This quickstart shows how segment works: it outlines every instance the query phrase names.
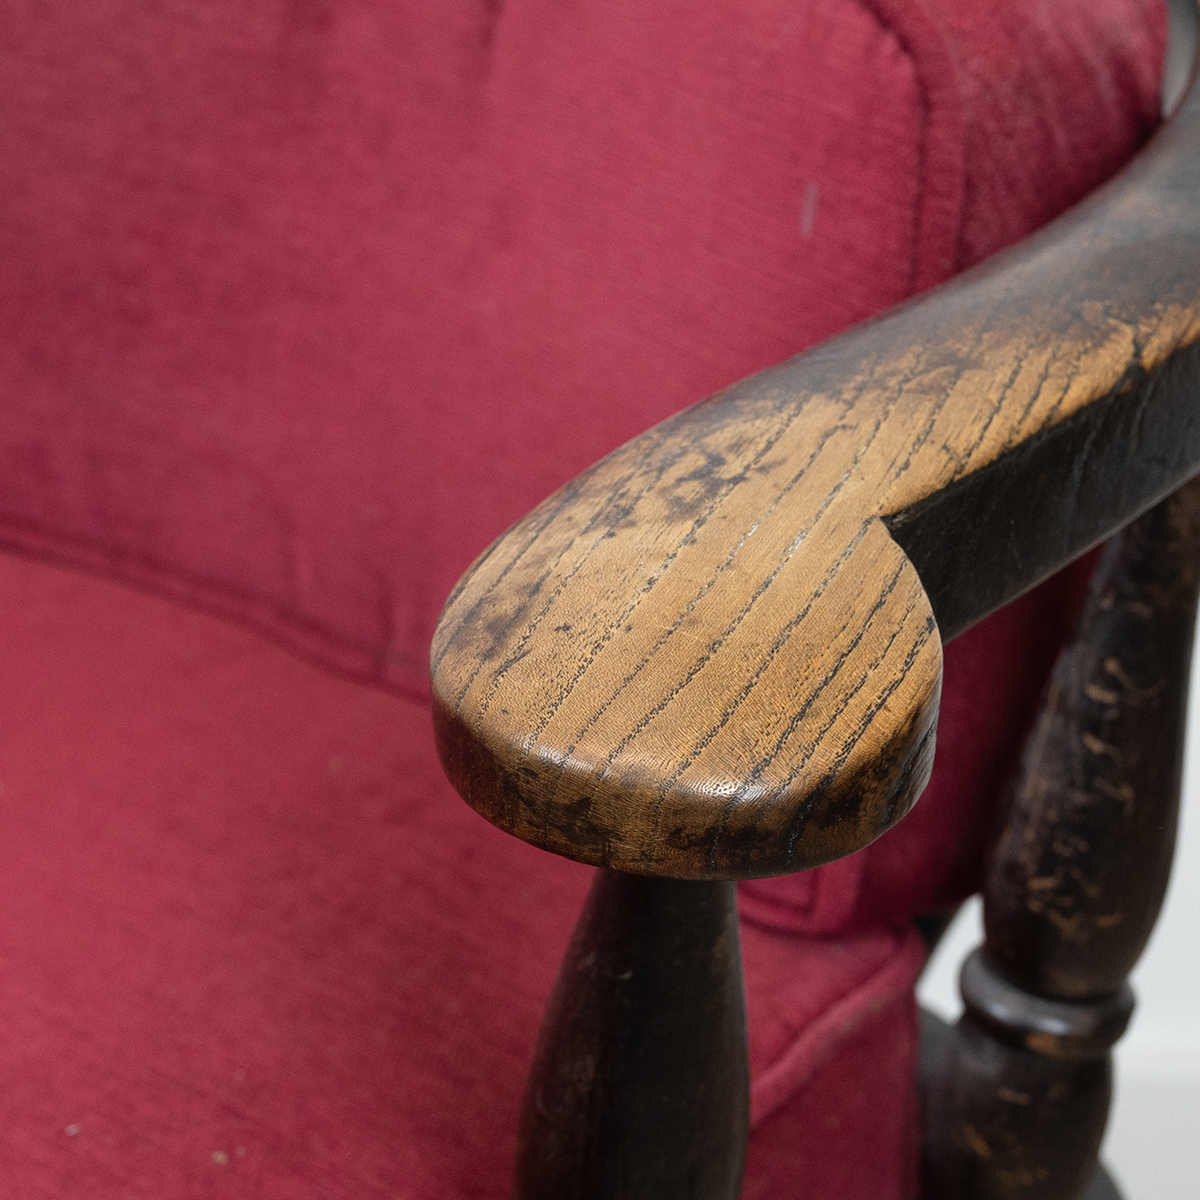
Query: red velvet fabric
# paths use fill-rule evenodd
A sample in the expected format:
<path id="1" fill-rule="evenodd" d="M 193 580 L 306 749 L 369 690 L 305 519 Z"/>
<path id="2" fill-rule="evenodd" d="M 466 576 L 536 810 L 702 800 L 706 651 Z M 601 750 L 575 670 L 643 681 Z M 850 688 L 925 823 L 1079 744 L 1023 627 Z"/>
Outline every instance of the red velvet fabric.
<path id="1" fill-rule="evenodd" d="M 433 761 L 423 700 L 425 647 L 441 600 L 460 570 L 503 526 L 610 447 L 681 406 L 936 282 L 1047 219 L 1117 168 L 1155 124 L 1164 21 L 1156 0 L 1013 0 L 1003 5 L 947 0 L 617 0 L 593 6 L 556 0 L 201 0 L 179 4 L 54 0 L 5 12 L 0 41 L 0 538 L 27 557 L 0 560 L 0 853 L 1 1169 L 14 1196 L 502 1197 L 516 1103 L 538 1016 L 588 874 L 494 832 L 453 797 Z M 906 918 L 970 891 L 997 791 L 1072 610 L 1079 572 L 1028 597 L 949 646 L 935 780 L 910 818 L 864 853 L 820 871 L 742 889 L 755 1111 L 745 1197 L 908 1198 L 914 1161 L 912 980 L 922 955 Z M 89 568 L 186 602 L 185 609 L 28 556 Z M 312 665 L 194 608 L 225 614 L 303 652 Z"/>
<path id="2" fill-rule="evenodd" d="M 6 1196 L 164 1199 L 193 1196 L 437 1200 L 507 1197 L 517 1108 L 537 1023 L 591 871 L 524 845 L 489 826 L 454 796 L 430 752 L 426 706 L 328 675 L 249 632 L 93 577 L 0 555 L 0 783 L 0 1176 Z M 745 1196 L 787 1196 L 799 1162 L 806 1163 L 796 1195 L 900 1197 L 911 1165 L 912 979 L 923 955 L 915 932 L 885 928 L 839 942 L 814 941 L 746 925 L 743 935 L 752 1033 L 754 1140 Z M 836 1190 L 806 1190 L 829 1179 Z"/>
<path id="3" fill-rule="evenodd" d="M 608 450 L 666 415 L 943 279 L 1051 217 L 1114 171 L 1156 124 L 1164 16 L 1155 0 L 675 0 L 197 0 L 185 6 L 130 0 L 47 0 L 5 16 L 0 84 L 0 329 L 0 528 L 13 543 L 43 546 L 253 622 L 330 663 L 423 696 L 426 648 L 441 601 L 468 562 L 509 523 Z"/>

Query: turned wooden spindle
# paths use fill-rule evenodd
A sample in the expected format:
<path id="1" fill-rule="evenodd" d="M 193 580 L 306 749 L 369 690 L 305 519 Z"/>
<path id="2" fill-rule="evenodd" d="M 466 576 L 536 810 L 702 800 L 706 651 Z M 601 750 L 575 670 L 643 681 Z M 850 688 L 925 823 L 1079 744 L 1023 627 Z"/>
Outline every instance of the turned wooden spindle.
<path id="1" fill-rule="evenodd" d="M 1200 569 L 1200 483 L 1194 480 L 1132 524 L 1110 543 L 1096 572 L 1077 633 L 1056 666 L 1049 694 L 1023 760 L 1003 836 L 992 858 L 985 890 L 986 945 L 969 958 L 961 975 L 965 1014 L 943 1043 L 927 1094 L 927 1199 L 1025 1197 L 1031 1200 L 1078 1200 L 1093 1177 L 1111 1097 L 1111 1046 L 1124 1031 L 1134 1004 L 1126 979 L 1146 944 L 1165 891 L 1175 840 L 1189 671 Z"/>
<path id="2" fill-rule="evenodd" d="M 657 879 L 604 870 L 598 872 L 559 974 L 544 1021 L 525 1095 L 519 1132 L 515 1195 L 522 1200 L 736 1200 L 741 1182 L 748 1127 L 748 1075 L 744 1001 L 735 884 Z"/>
<path id="3" fill-rule="evenodd" d="M 559 979 L 527 1092 L 518 1175 L 521 1196 L 735 1196 L 745 1133 L 745 1048 L 730 879 L 785 875 L 862 849 L 905 815 L 932 769 L 943 642 L 1038 582 L 1189 478 L 1200 467 L 1200 286 L 1200 95 L 1193 87 L 1173 119 L 1120 178 L 1024 243 L 933 293 L 676 415 L 611 453 L 515 524 L 478 559 L 447 600 L 430 652 L 434 726 L 441 763 L 461 796 L 491 822 L 536 846 L 627 875 L 601 874 Z M 980 1013 L 1006 1031 L 1004 1012 L 976 1002 L 964 1030 L 1026 1063 L 1085 1063 L 1079 1089 L 1107 1092 L 1103 1021 L 1061 1035 L 1056 1008 L 1023 1019 L 1046 1044 L 1009 1046 L 985 1032 Z M 1080 1057 L 1052 1059 L 1045 1051 L 1079 1044 Z M 1142 695 L 1123 683 L 1118 715 Z"/>

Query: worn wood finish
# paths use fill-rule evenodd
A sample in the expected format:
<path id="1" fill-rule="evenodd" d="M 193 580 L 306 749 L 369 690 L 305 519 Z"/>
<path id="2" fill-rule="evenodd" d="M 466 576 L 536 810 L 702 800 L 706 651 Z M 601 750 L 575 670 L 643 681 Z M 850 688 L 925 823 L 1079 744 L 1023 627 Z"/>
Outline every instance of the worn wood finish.
<path id="1" fill-rule="evenodd" d="M 1200 579 L 1200 480 L 1194 480 L 1122 532 L 1104 552 L 1076 635 L 1057 663 L 1045 704 L 1022 762 L 1002 839 L 991 859 L 985 889 L 986 948 L 969 958 L 962 976 L 965 1016 L 945 1041 L 927 1091 L 927 1200 L 1012 1198 L 1078 1200 L 1093 1177 L 1111 1093 L 1111 1047 L 1127 1024 L 1134 1002 L 1126 978 L 1146 944 L 1165 892 L 1174 844 L 1181 778 L 1188 677 Z"/>
<path id="2" fill-rule="evenodd" d="M 923 299 L 736 386 L 648 431 L 563 488 L 505 534 L 476 562 L 447 602 L 431 657 L 441 759 L 461 795 L 488 819 L 525 840 L 577 859 L 639 873 L 698 878 L 753 877 L 798 870 L 843 856 L 871 841 L 910 809 L 930 773 L 941 668 L 941 642 L 1016 595 L 1176 487 L 1200 465 L 1200 422 L 1192 382 L 1200 362 L 1200 103 L 1193 91 L 1175 118 L 1119 179 L 1035 237 Z"/>
<path id="3" fill-rule="evenodd" d="M 1194 481 L 1125 530 L 1101 561 L 1077 637 L 1057 664 L 1046 704 L 1026 753 L 1009 823 L 990 865 L 985 894 L 989 955 L 1010 979 L 1034 993 L 1067 1000 L 1104 996 L 1119 990 L 1143 950 L 1161 906 L 1173 854 L 1181 780 L 1188 679 L 1200 578 L 1200 481 Z"/>
<path id="4" fill-rule="evenodd" d="M 598 873 L 563 964 L 547 1011 L 526 1090 L 519 1132 L 516 1196 L 523 1200 L 737 1200 L 745 1154 L 749 1105 L 745 1015 L 735 889 L 730 883 L 652 879 L 608 871 Z"/>
<path id="5" fill-rule="evenodd" d="M 999 1040 L 966 1012 L 942 1046 L 925 1107 L 926 1127 L 924 1200 L 1081 1200 L 1095 1174 L 1099 1144 L 1111 1098 L 1112 1076 L 1111 1057 L 1106 1049 L 1095 1054 L 1066 1059 L 1051 1059 Z"/>
<path id="6" fill-rule="evenodd" d="M 923 1008 L 920 1012 L 920 1074 L 923 1094 L 928 1085 L 932 1071 L 939 1065 L 946 1039 L 951 1035 L 953 1026 Z M 1082 1200 L 1122 1200 L 1121 1193 L 1101 1163 L 1084 1195 Z"/>

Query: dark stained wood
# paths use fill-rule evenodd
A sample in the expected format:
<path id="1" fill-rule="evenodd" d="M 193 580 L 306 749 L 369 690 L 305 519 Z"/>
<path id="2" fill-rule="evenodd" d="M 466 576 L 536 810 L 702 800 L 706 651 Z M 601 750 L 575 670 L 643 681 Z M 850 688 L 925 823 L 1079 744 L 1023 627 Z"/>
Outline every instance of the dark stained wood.
<path id="1" fill-rule="evenodd" d="M 989 955 L 1008 977 L 1034 993 L 1068 1000 L 1108 995 L 1119 990 L 1143 950 L 1161 906 L 1173 854 L 1181 780 L 1188 679 L 1200 578 L 1200 482 L 1194 481 L 1125 530 L 1101 560 L 1077 636 L 1057 664 L 1044 710 L 1026 751 L 1008 825 L 990 866 L 985 895 Z"/>
<path id="2" fill-rule="evenodd" d="M 1055 1060 L 996 1040 L 966 1013 L 942 1045 L 926 1103 L 926 1176 L 922 1200 L 1081 1200 L 1096 1172 L 1096 1158 L 1110 1102 L 1112 1082 L 1110 1054 Z"/>
<path id="3" fill-rule="evenodd" d="M 1173 850 L 1180 789 L 1188 679 L 1200 577 L 1200 480 L 1191 481 L 1112 540 L 1097 569 L 1077 632 L 1056 666 L 1049 692 L 1022 761 L 1002 837 L 991 859 L 985 890 L 986 946 L 967 960 L 962 977 L 965 1016 L 944 1039 L 926 1087 L 926 1200 L 988 1200 L 1021 1197 L 1031 1200 L 1079 1200 L 1094 1176 L 1111 1094 L 1111 1047 L 1124 1030 L 1134 1005 L 1126 977 L 1144 948 L 1163 898 Z"/>
<path id="4" fill-rule="evenodd" d="M 598 873 L 556 982 L 527 1085 L 520 1127 L 515 1196 L 528 1200 L 736 1200 L 742 1176 L 748 1125 L 748 1074 L 743 990 L 735 889 L 730 883 L 660 880 L 603 871 Z"/>
<path id="5" fill-rule="evenodd" d="M 1200 359 L 1200 101 L 1195 94 L 1121 178 L 1026 243 L 926 297 L 689 409 L 621 448 L 539 506 L 480 558 L 449 599 L 433 645 L 435 725 L 443 764 L 465 800 L 506 831 L 563 855 L 628 871 L 691 878 L 739 878 L 795 871 L 840 857 L 870 842 L 909 810 L 930 773 L 944 640 L 1022 591 L 1178 486 L 1200 466 L 1200 407 L 1193 402 Z"/>
<path id="6" fill-rule="evenodd" d="M 1125 1031 L 1134 1006 L 1133 993 L 1125 982 L 1115 992 L 1066 1000 L 1036 995 L 1013 983 L 992 960 L 989 943 L 988 951 L 978 950 L 964 964 L 960 982 L 964 1002 L 975 1024 L 989 1032 L 993 1039 L 1055 1059 L 1101 1057 Z"/>
<path id="7" fill-rule="evenodd" d="M 953 1027 L 926 1009 L 920 1011 L 920 1070 L 923 1095 L 931 1074 L 940 1061 L 945 1041 Z M 1121 1193 L 1101 1163 L 1097 1169 L 1091 1183 L 1084 1194 L 1083 1200 L 1122 1200 Z"/>

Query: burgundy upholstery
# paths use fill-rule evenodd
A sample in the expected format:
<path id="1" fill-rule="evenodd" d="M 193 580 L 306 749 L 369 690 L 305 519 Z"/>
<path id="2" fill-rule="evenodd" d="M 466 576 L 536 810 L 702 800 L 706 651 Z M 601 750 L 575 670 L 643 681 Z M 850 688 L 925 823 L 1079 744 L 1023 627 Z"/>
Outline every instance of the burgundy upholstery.
<path id="1" fill-rule="evenodd" d="M 0 989 L 2 996 L 0 1167 L 14 1196 L 502 1197 L 517 1101 L 537 1019 L 589 873 L 497 834 L 451 795 L 430 748 L 422 661 L 438 607 L 457 574 L 506 524 L 606 450 L 673 410 L 946 277 L 1046 220 L 1112 172 L 1154 127 L 1165 20 L 1157 0 L 700 0 L 438 0 L 214 0 L 180 3 L 9 4 L 0 36 L 0 539 L 16 553 L 0 559 Z M 922 954 L 907 918 L 969 892 L 996 792 L 1074 608 L 1079 569 L 1013 605 L 950 646 L 935 780 L 910 818 L 864 853 L 809 874 L 743 886 L 755 1116 L 745 1196 L 909 1197 L 915 1149 L 912 982 Z"/>

